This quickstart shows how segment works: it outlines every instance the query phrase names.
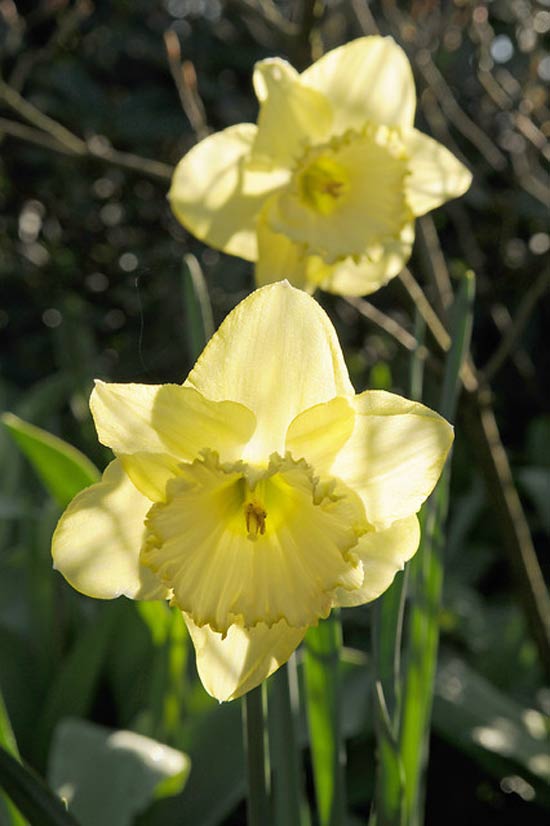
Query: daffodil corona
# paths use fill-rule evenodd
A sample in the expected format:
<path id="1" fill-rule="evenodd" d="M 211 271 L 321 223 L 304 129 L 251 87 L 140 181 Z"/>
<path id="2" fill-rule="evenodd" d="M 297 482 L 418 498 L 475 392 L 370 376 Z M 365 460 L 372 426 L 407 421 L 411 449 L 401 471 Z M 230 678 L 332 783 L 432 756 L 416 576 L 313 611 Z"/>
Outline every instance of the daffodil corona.
<path id="1" fill-rule="evenodd" d="M 410 255 L 414 238 L 414 218 L 467 191 L 471 181 L 470 172 L 444 146 L 413 128 L 416 101 L 413 75 L 404 51 L 390 38 L 375 37 L 360 38 L 328 53 L 301 74 L 281 59 L 266 59 L 256 64 L 253 80 L 260 107 L 257 125 L 248 123 L 232 126 L 203 140 L 184 157 L 175 170 L 169 197 L 175 215 L 195 236 L 228 253 L 256 262 L 256 279 L 259 285 L 284 278 L 312 293 L 317 287 L 347 296 L 372 293 L 400 271 Z"/>
<path id="2" fill-rule="evenodd" d="M 198 670 L 206 690 L 221 700 L 233 699 L 254 687 L 288 659 L 307 631 L 336 606 L 355 606 L 380 596 L 420 542 L 416 513 L 438 479 L 453 438 L 451 425 L 425 406 L 379 390 L 354 394 L 334 329 L 323 311 L 311 297 L 283 282 L 263 287 L 244 300 L 221 325 L 183 385 L 96 384 L 90 403 L 100 441 L 112 448 L 116 456 L 99 482 L 77 495 L 62 517 L 53 538 L 54 565 L 78 591 L 99 598 L 169 599 L 181 610 L 196 649 Z"/>

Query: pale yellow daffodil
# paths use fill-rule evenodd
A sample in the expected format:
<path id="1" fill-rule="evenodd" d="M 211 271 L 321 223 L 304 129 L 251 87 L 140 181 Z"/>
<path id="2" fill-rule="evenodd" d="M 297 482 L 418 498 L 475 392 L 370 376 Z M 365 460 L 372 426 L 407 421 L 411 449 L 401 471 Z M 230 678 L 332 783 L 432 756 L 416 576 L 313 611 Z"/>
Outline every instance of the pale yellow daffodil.
<path id="1" fill-rule="evenodd" d="M 199 673 L 206 690 L 220 700 L 233 699 L 257 685 L 291 656 L 309 627 L 328 615 L 332 607 L 357 605 L 379 597 L 417 548 L 420 536 L 416 513 L 438 479 L 453 438 L 451 425 L 427 407 L 381 390 L 354 394 L 335 332 L 326 314 L 310 296 L 284 282 L 261 287 L 236 307 L 210 341 L 183 385 L 96 384 L 90 404 L 100 441 L 112 448 L 116 456 L 100 482 L 79 493 L 62 516 L 53 538 L 54 565 L 77 590 L 97 598 L 169 599 L 181 610 L 195 646 Z"/>
<path id="2" fill-rule="evenodd" d="M 412 69 L 403 51 L 392 39 L 375 36 L 357 39 L 328 53 L 300 74 L 283 59 L 266 59 L 256 64 L 253 81 L 260 107 L 257 125 L 248 123 L 234 125 L 201 141 L 181 160 L 175 171 L 169 197 L 174 214 L 190 232 L 214 247 L 255 262 L 258 285 L 287 278 L 296 286 L 311 292 L 318 288 L 345 295 L 371 294 L 397 275 L 410 255 L 414 238 L 414 218 L 467 191 L 472 175 L 444 146 L 413 128 L 416 100 Z"/>

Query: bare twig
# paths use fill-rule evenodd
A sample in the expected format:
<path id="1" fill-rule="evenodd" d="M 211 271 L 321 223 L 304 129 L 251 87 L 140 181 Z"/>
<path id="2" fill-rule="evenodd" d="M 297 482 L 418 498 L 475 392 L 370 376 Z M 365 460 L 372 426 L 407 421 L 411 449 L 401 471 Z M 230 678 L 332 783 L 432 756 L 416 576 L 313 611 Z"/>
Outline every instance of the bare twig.
<path id="1" fill-rule="evenodd" d="M 483 371 L 484 376 L 487 382 L 491 381 L 507 359 L 512 353 L 519 339 L 525 328 L 532 313 L 541 297 L 550 288 L 550 269 L 545 269 L 525 294 L 519 306 L 516 314 L 496 350 L 491 357 Z"/>
<path id="2" fill-rule="evenodd" d="M 32 124 L 32 128 L 8 119 L 0 118 L 0 131 L 18 138 L 64 154 L 82 157 L 88 156 L 100 159 L 116 166 L 133 170 L 149 176 L 170 181 L 174 168 L 161 162 L 114 149 L 105 139 L 97 136 L 85 141 L 48 116 L 43 113 L 0 78 L 0 98 L 23 118 Z"/>
<path id="3" fill-rule="evenodd" d="M 189 121 L 198 142 L 211 133 L 207 123 L 205 108 L 198 92 L 198 87 L 196 74 L 192 61 L 186 60 L 182 64 L 180 44 L 178 36 L 173 30 L 167 30 L 164 35 L 165 44 L 169 68 L 177 90 L 182 107 Z"/>
<path id="4" fill-rule="evenodd" d="M 421 359 L 425 359 L 429 356 L 429 350 L 423 346 L 419 348 L 415 337 L 394 319 L 377 308 L 372 304 L 364 299 L 356 297 L 346 297 L 345 301 L 356 309 L 362 316 L 378 326 L 382 330 L 387 333 L 399 343 L 403 347 L 411 352 L 416 351 Z"/>

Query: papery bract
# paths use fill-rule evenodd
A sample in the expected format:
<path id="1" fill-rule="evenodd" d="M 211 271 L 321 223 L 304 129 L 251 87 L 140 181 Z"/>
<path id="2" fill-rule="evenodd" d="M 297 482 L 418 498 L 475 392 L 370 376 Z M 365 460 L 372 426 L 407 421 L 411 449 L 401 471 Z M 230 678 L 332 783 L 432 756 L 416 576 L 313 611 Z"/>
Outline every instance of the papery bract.
<path id="1" fill-rule="evenodd" d="M 54 565 L 78 591 L 99 598 L 169 599 L 181 610 L 196 649 L 198 669 L 205 688 L 220 700 L 232 699 L 254 687 L 288 659 L 307 631 L 336 606 L 358 605 L 380 596 L 420 542 L 416 513 L 438 479 L 453 438 L 451 425 L 427 407 L 379 390 L 354 394 L 334 329 L 325 313 L 310 296 L 284 282 L 260 288 L 236 307 L 210 341 L 183 385 L 96 384 L 90 402 L 100 441 L 117 455 L 99 482 L 77 495 L 62 517 L 53 538 Z"/>
<path id="2" fill-rule="evenodd" d="M 403 50 L 390 38 L 374 37 L 357 39 L 328 53 L 300 74 L 282 59 L 262 60 L 255 67 L 253 82 L 260 105 L 258 124 L 241 123 L 205 138 L 181 160 L 174 174 L 169 197 L 174 214 L 189 231 L 216 248 L 255 262 L 258 285 L 285 278 L 311 293 L 317 287 L 344 295 L 370 294 L 400 272 L 411 252 L 414 236 L 414 219 L 450 199 L 461 195 L 470 187 L 471 173 L 444 146 L 413 128 L 416 100 L 412 71 Z"/>

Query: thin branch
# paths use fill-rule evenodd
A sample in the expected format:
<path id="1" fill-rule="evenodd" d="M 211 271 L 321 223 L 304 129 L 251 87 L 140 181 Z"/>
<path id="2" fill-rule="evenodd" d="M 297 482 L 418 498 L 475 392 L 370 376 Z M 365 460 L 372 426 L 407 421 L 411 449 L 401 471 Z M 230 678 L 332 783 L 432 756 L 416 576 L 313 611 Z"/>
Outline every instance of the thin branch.
<path id="1" fill-rule="evenodd" d="M 491 357 L 483 371 L 486 381 L 491 381 L 513 351 L 528 322 L 531 315 L 541 297 L 550 288 L 550 269 L 546 269 L 539 276 L 522 298 L 516 314 L 496 350 Z"/>
<path id="2" fill-rule="evenodd" d="M 32 125 L 32 127 L 0 117 L 0 131 L 26 141 L 63 154 L 97 158 L 119 167 L 133 170 L 163 180 L 170 180 L 174 169 L 169 165 L 155 160 L 146 158 L 112 148 L 106 139 L 96 136 L 85 141 L 45 114 L 27 101 L 0 78 L 0 97 L 15 111 Z"/>
<path id="3" fill-rule="evenodd" d="M 415 337 L 393 318 L 384 313 L 369 302 L 364 299 L 356 297 L 346 297 L 345 301 L 356 309 L 362 316 L 378 326 L 382 330 L 387 333 L 393 338 L 403 347 L 411 352 L 416 351 L 420 359 L 426 359 L 429 354 L 428 349 L 423 346 L 419 347 Z"/>
<path id="4" fill-rule="evenodd" d="M 200 141 L 210 133 L 204 105 L 198 91 L 197 77 L 193 63 L 187 60 L 182 63 L 179 38 L 175 31 L 167 30 L 164 34 L 164 40 L 169 68 L 177 90 L 182 108 L 188 119 L 197 140 Z"/>

